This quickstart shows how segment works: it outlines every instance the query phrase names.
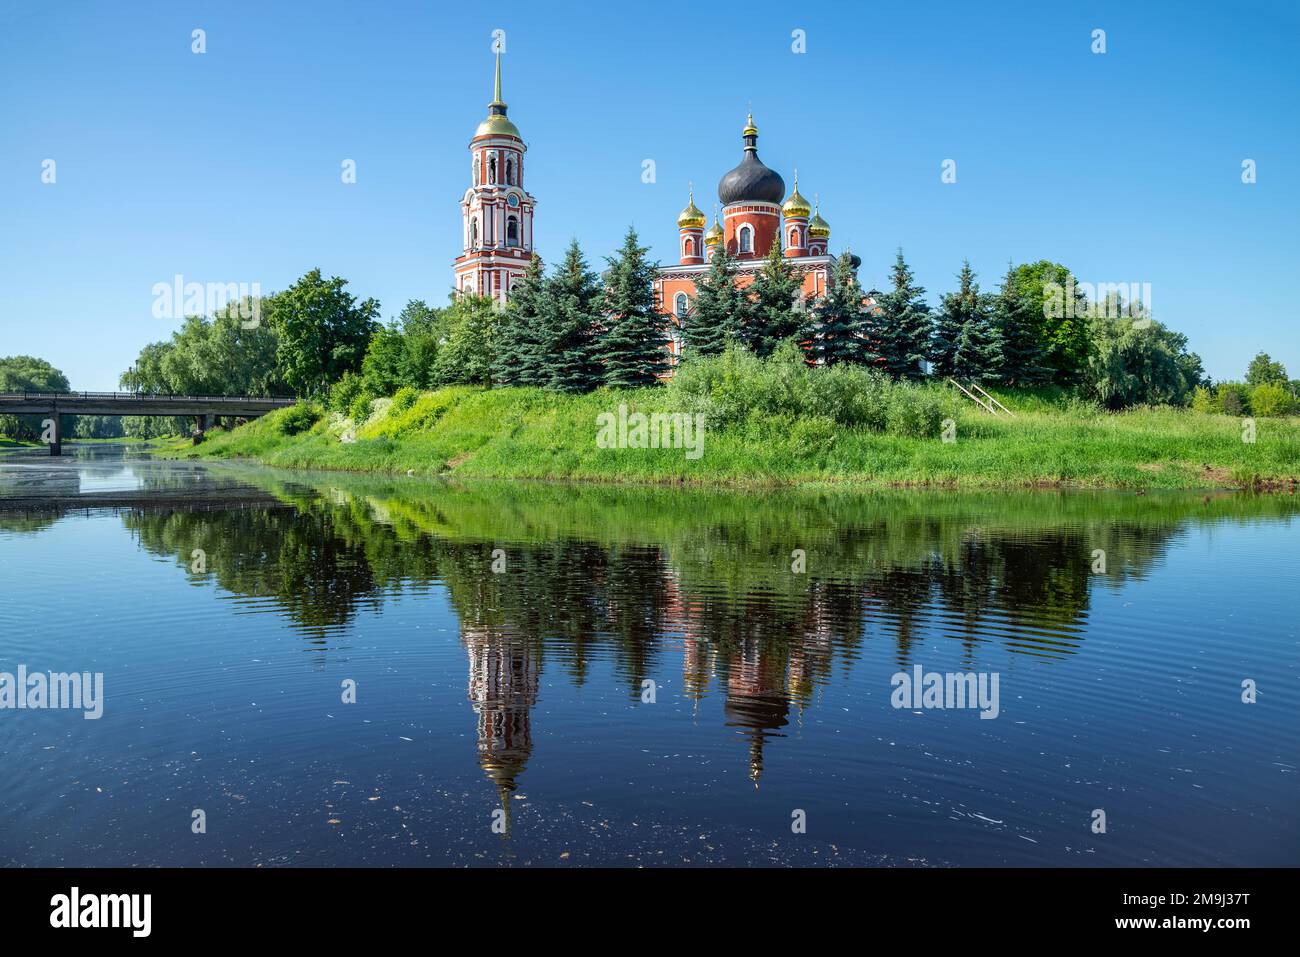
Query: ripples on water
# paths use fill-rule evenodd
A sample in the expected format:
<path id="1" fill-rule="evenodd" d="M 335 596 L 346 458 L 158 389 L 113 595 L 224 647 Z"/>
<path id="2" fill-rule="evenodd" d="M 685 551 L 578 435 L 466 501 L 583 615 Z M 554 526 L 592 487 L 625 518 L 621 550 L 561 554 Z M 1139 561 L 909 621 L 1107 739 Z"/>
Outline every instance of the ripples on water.
<path id="1" fill-rule="evenodd" d="M 58 711 L 1 711 L 0 862 L 11 864 L 627 864 L 1294 865 L 1297 840 L 1296 506 L 1290 497 L 1092 494 L 732 493 L 506 484 L 458 485 L 154 463 L 111 448 L 55 462 L 19 453 L 0 464 L 0 669 L 103 671 L 107 698 L 100 721 Z M 891 707 L 891 676 L 919 664 L 927 671 L 997 672 L 1001 714 Z M 1258 682 L 1259 703 L 1241 704 L 1242 679 Z M 490 828 L 500 807 L 509 808 L 508 839 Z M 208 834 L 190 833 L 192 809 L 207 812 Z M 1106 810 L 1107 834 L 1090 832 L 1093 809 Z M 343 680 L 357 682 L 357 704 L 341 703 Z M 807 834 L 790 832 L 795 809 L 807 813 Z M 791 572 L 794 549 L 806 553 L 806 573 Z M 1106 571 L 1093 572 L 1094 550 L 1105 551 Z"/>

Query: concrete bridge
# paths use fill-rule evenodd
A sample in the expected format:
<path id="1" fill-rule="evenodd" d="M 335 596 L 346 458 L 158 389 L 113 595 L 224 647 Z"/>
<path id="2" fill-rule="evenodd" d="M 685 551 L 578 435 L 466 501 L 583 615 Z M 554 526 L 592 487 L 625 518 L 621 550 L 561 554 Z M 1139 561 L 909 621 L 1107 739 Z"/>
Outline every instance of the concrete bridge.
<path id="1" fill-rule="evenodd" d="M 45 416 L 53 421 L 53 441 L 49 442 L 51 455 L 60 455 L 62 437 L 59 422 L 59 415 L 113 415 L 184 416 L 196 419 L 196 442 L 215 417 L 254 418 L 272 411 L 294 405 L 297 400 L 293 398 L 174 395 L 126 393 L 72 392 L 68 393 L 0 393 L 0 413 Z"/>

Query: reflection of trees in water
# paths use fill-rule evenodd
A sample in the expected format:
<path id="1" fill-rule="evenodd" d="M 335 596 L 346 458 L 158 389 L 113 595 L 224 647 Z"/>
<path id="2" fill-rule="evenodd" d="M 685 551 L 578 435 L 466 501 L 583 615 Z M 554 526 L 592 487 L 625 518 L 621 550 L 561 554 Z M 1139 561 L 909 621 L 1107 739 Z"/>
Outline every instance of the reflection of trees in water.
<path id="1" fill-rule="evenodd" d="M 781 735 L 838 668 L 850 668 L 867 641 L 887 639 L 900 666 L 911 663 L 918 641 L 941 635 L 961 641 L 963 667 L 976 669 L 980 647 L 994 641 L 1013 652 L 1056 657 L 1077 651 L 1094 586 L 1116 587 L 1156 565 L 1189 516 L 1163 511 L 1147 522 L 1138 515 L 979 525 L 968 512 L 895 514 L 888 505 L 794 511 L 752 500 L 740 510 L 678 523 L 653 513 L 647 520 L 601 493 L 582 518 L 553 519 L 554 502 L 504 501 L 441 486 L 368 495 L 299 486 L 280 495 L 293 506 L 208 512 L 133 511 L 123 518 L 145 547 L 189 569 L 193 548 L 207 552 L 207 577 L 237 595 L 271 599 L 282 613 L 317 638 L 349 624 L 362 607 L 378 608 L 385 595 L 442 583 L 459 618 L 469 662 L 469 696 L 476 714 L 479 760 L 506 806 L 532 751 L 530 718 L 544 661 L 563 668 L 576 686 L 586 682 L 593 661 L 607 658 L 630 696 L 639 696 L 642 682 L 680 665 L 685 692 L 697 703 L 710 692 L 723 695 L 724 722 L 747 740 L 751 779 L 760 780 L 766 742 Z M 808 573 L 793 574 L 788 557 L 793 546 L 807 549 Z M 1107 572 L 1091 573 L 1092 551 L 1107 551 Z M 504 549 L 505 572 L 493 572 L 493 549 Z"/>
<path id="2" fill-rule="evenodd" d="M 249 598 L 269 598 L 297 626 L 323 641 L 327 633 L 351 622 L 360 606 L 379 607 L 380 600 L 364 544 L 344 533 L 328 510 L 301 512 L 287 506 L 278 508 L 234 509 L 216 512 L 141 510 L 123 511 L 123 522 L 145 548 L 156 554 L 173 556 L 195 583 L 212 580 L 229 592 Z M 205 572 L 193 571 L 195 549 L 202 549 Z"/>
<path id="3" fill-rule="evenodd" d="M 47 529 L 59 520 L 59 515 L 46 512 L 34 512 L 30 513 L 16 512 L 12 513 L 0 512 L 0 532 L 12 534 L 34 535 Z"/>

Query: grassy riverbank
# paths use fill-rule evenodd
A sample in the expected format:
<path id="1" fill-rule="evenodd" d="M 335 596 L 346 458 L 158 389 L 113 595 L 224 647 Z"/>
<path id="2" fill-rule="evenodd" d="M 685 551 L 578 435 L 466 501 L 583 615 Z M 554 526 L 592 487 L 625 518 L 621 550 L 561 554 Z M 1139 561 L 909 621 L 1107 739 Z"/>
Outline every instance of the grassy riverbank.
<path id="1" fill-rule="evenodd" d="M 626 405 L 628 413 L 682 412 L 682 394 L 668 389 L 564 395 L 537 389 L 450 387 L 392 403 L 381 400 L 369 420 L 359 426 L 339 415 L 322 414 L 314 421 L 300 409 L 280 411 L 229 432 L 215 432 L 199 447 L 178 443 L 162 453 L 174 457 L 245 458 L 280 467 L 475 477 L 739 485 L 845 483 L 867 486 L 1010 487 L 1045 486 L 1194 489 L 1250 487 L 1290 490 L 1300 475 L 1300 419 L 1256 419 L 1256 442 L 1243 442 L 1241 419 L 1165 408 L 1106 413 L 1081 405 L 1004 397 L 1018 417 L 996 419 L 937 386 L 916 389 L 920 411 L 899 416 L 903 424 L 876 429 L 846 426 L 830 416 L 769 414 L 738 417 L 722 406 L 707 418 L 700 457 L 690 459 L 683 448 L 602 448 L 597 445 L 598 417 Z M 954 442 L 941 441 L 941 418 L 954 419 Z"/>

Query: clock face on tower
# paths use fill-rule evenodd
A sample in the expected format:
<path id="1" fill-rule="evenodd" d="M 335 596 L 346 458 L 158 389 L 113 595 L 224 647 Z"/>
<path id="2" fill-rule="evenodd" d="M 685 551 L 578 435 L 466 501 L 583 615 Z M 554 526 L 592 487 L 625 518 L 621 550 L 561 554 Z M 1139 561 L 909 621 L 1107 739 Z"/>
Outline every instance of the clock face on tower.
<path id="1" fill-rule="evenodd" d="M 510 194 L 507 199 L 507 203 L 512 207 L 518 207 L 519 203 L 519 199 L 517 195 L 513 194 Z"/>

